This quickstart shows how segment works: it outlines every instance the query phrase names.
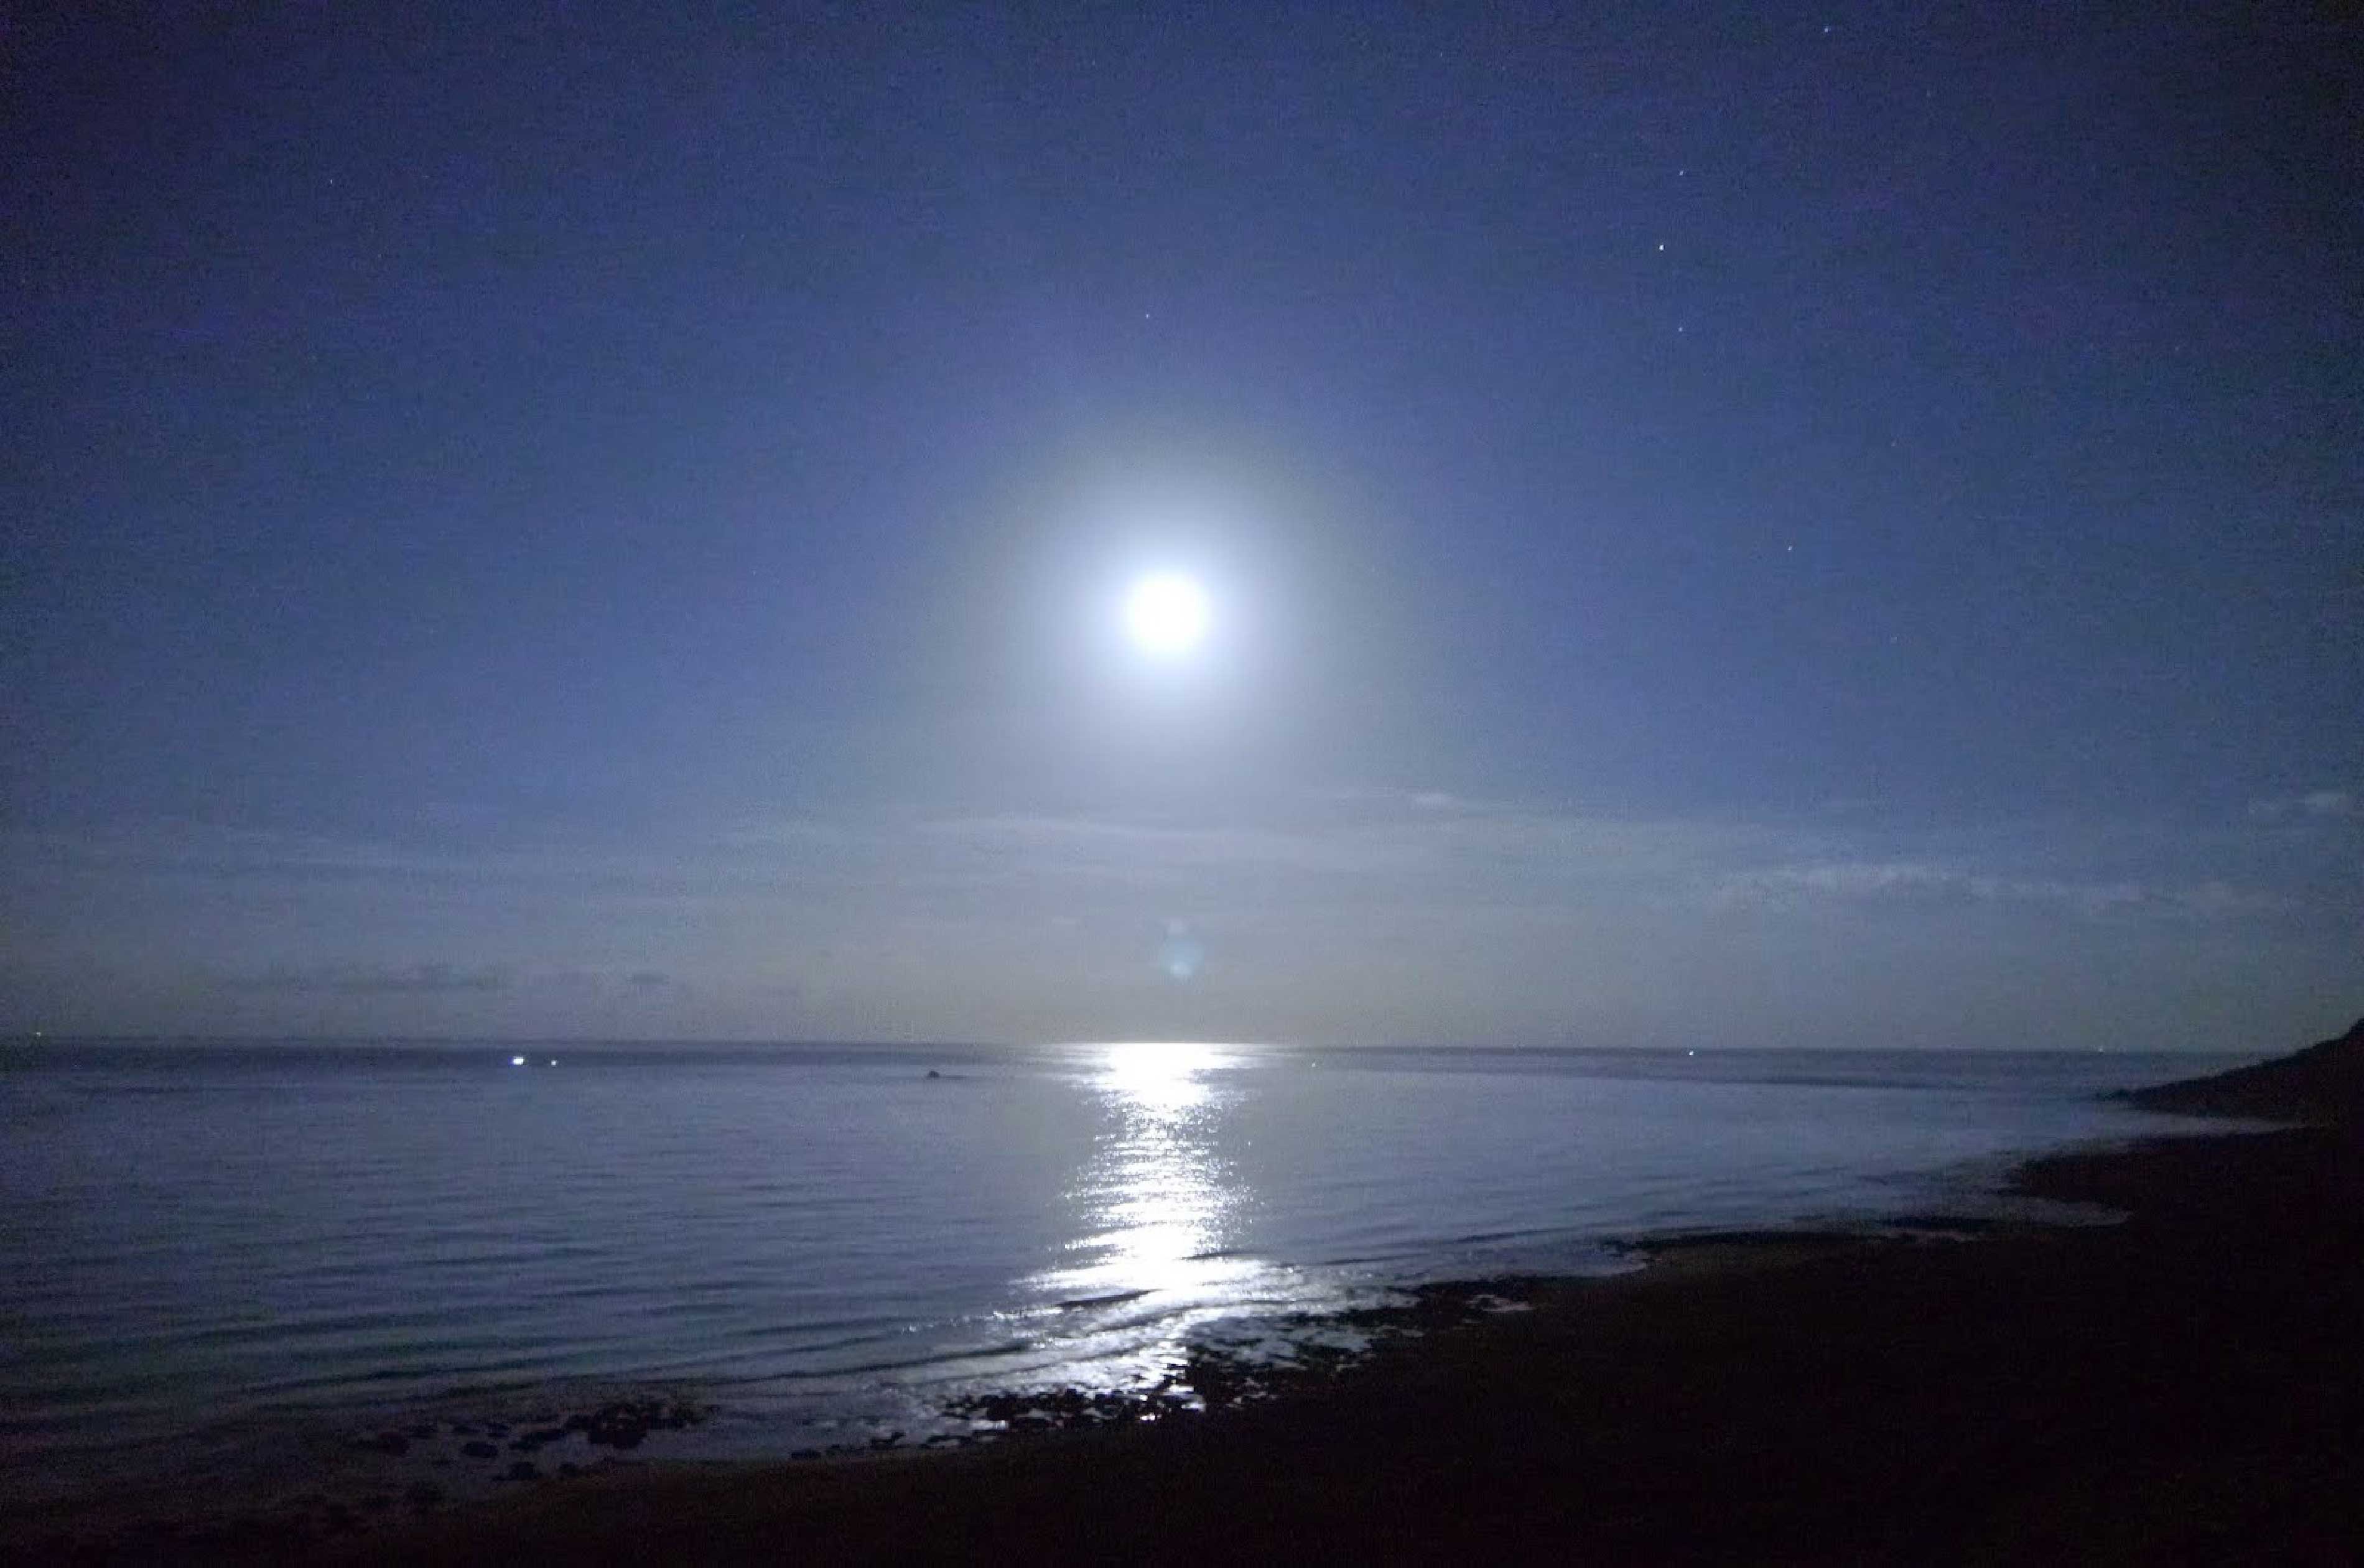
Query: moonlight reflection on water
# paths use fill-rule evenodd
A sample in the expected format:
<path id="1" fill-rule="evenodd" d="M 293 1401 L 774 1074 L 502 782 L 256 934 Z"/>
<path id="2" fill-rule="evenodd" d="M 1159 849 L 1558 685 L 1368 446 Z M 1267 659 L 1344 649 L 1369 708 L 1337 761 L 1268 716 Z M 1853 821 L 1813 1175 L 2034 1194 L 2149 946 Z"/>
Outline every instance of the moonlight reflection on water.
<path id="1" fill-rule="evenodd" d="M 1034 1282 L 1045 1292 L 1070 1302 L 1150 1294 L 1211 1304 L 1224 1299 L 1256 1267 L 1246 1260 L 1223 1256 L 1248 1195 L 1218 1152 L 1217 1123 L 1231 1096 L 1214 1076 L 1233 1059 L 1217 1048 L 1190 1043 L 1139 1042 L 1109 1046 L 1090 1080 L 1110 1117 L 1110 1126 L 1069 1195 L 1083 1232 L 1066 1245 L 1070 1262 Z"/>

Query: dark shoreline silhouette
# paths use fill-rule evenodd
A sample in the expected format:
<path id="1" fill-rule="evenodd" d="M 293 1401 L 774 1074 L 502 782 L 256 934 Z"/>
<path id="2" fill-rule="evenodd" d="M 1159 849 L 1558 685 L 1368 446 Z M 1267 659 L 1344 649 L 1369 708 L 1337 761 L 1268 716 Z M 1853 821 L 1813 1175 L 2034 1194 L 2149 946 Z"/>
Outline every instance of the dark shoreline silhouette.
<path id="1" fill-rule="evenodd" d="M 2364 1122 L 2364 1019 L 2360 1019 L 2343 1035 L 2321 1041 L 2287 1056 L 2215 1074 L 2123 1093 L 2117 1097 L 2146 1109 L 2188 1114 L 2237 1116 L 2354 1126 Z"/>

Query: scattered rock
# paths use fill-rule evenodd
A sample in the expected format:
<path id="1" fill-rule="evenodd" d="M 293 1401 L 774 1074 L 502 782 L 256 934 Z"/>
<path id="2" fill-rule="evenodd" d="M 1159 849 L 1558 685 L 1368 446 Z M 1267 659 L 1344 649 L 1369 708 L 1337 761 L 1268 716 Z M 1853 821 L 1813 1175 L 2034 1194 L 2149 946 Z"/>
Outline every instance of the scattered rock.
<path id="1" fill-rule="evenodd" d="M 652 1429 L 680 1429 L 697 1424 L 704 1414 L 686 1403 L 669 1404 L 662 1399 L 611 1402 L 582 1418 L 581 1429 L 590 1443 L 627 1450 L 638 1446 Z M 570 1418 L 566 1426 L 574 1428 L 574 1418 Z"/>
<path id="2" fill-rule="evenodd" d="M 468 1457 L 479 1459 L 496 1458 L 500 1451 L 494 1443 L 479 1440 L 463 1444 L 462 1452 Z"/>
<path id="3" fill-rule="evenodd" d="M 972 1420 L 975 1437 L 991 1437 L 1000 1430 L 1039 1430 L 1153 1420 L 1164 1415 L 1194 1409 L 1198 1406 L 1187 1393 L 1177 1389 L 1169 1382 L 1145 1393 L 1068 1389 L 991 1394 L 959 1400 L 947 1407 L 947 1413 Z"/>

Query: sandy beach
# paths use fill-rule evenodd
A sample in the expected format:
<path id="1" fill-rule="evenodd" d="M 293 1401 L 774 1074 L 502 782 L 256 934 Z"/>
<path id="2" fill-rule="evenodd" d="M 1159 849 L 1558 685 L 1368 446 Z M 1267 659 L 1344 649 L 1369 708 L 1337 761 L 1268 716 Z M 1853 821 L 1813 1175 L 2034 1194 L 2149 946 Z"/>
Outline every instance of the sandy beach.
<path id="1" fill-rule="evenodd" d="M 761 1466 L 641 1468 L 524 1487 L 493 1504 L 334 1541 L 219 1543 L 224 1556 L 357 1562 L 1250 1561 L 2347 1562 L 2364 1527 L 2364 1147 L 2349 1131 L 2311 1129 L 2184 1139 L 2041 1159 L 2018 1176 L 2024 1195 L 2127 1210 L 2123 1225 L 1904 1229 L 1890 1237 L 1727 1236 L 1656 1245 L 1652 1267 L 1609 1281 L 1510 1280 L 1434 1289 L 1397 1317 L 1376 1354 L 1349 1367 L 1309 1367 L 1214 1413 L 1043 1431 L 974 1448 Z"/>

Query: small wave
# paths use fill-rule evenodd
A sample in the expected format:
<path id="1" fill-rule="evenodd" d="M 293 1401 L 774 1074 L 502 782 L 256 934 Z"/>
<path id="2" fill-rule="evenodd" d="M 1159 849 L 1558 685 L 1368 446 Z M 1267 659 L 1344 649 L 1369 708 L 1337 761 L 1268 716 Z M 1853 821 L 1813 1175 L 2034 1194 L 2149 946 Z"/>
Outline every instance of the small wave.
<path id="1" fill-rule="evenodd" d="M 1150 1289 L 1143 1288 L 1114 1292 L 1101 1295 L 1062 1299 L 1051 1304 L 1054 1310 L 1068 1311 L 1092 1307 L 1113 1306 L 1143 1298 L 1153 1294 Z"/>
<path id="2" fill-rule="evenodd" d="M 1444 1238 L 1441 1244 L 1447 1246 L 1472 1246 L 1566 1234 L 1566 1227 L 1552 1226 L 1548 1227 L 1521 1227 L 1478 1231 Z"/>
<path id="3" fill-rule="evenodd" d="M 962 1347 L 910 1356 L 861 1362 L 797 1368 L 762 1374 L 730 1377 L 706 1376 L 700 1381 L 750 1386 L 775 1385 L 830 1384 L 852 1378 L 933 1368 L 952 1371 L 969 1362 L 1024 1354 L 1043 1349 L 1037 1340 L 1015 1340 L 988 1345 Z"/>

